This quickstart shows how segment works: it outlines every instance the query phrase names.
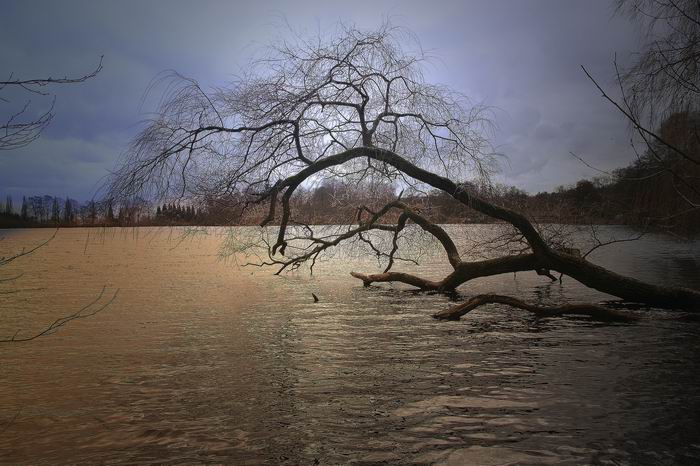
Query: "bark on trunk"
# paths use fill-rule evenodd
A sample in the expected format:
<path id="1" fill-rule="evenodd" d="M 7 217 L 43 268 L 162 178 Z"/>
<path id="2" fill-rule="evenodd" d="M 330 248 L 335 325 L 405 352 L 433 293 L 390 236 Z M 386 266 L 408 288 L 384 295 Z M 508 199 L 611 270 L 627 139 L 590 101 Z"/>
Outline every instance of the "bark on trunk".
<path id="1" fill-rule="evenodd" d="M 569 276 L 589 287 L 608 294 L 633 302 L 640 302 L 663 308 L 678 308 L 700 312 L 700 292 L 692 289 L 680 287 L 666 287 L 648 283 L 618 274 L 578 257 L 566 254 L 551 252 L 544 262 L 552 269 Z"/>

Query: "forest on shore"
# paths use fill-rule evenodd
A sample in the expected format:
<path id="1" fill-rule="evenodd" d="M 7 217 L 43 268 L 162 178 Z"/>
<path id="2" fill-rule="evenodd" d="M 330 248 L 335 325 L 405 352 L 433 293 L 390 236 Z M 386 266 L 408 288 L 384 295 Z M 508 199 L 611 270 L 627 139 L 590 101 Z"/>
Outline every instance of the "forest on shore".
<path id="1" fill-rule="evenodd" d="M 642 228 L 655 228 L 683 234 L 700 233 L 700 216 L 679 201 L 679 196 L 693 196 L 700 180 L 700 169 L 664 146 L 652 147 L 629 165 L 608 173 L 596 169 L 601 176 L 582 180 L 571 186 L 561 186 L 552 192 L 528 193 L 513 186 L 462 183 L 469 191 L 498 205 L 525 212 L 537 222 L 576 224 L 588 223 L 629 225 Z M 81 202 L 74 199 L 43 195 L 25 197 L 17 203 L 8 195 L 0 212 L 0 228 L 99 226 L 252 225 L 260 222 L 266 213 L 257 208 L 253 194 L 234 193 L 225 198 L 213 197 L 194 203 L 189 201 L 154 203 L 141 198 L 117 205 L 109 200 Z M 395 199 L 399 188 L 389 183 L 378 190 L 374 187 L 374 198 L 368 198 L 366 187 L 333 179 L 317 185 L 298 190 L 292 201 L 297 212 L 302 212 L 306 224 L 337 224 L 354 223 L 357 205 L 380 205 Z M 434 190 L 403 198 L 420 206 L 422 214 L 432 221 L 445 224 L 468 223 L 486 223 L 493 221 L 457 201 L 445 192 Z M 698 148 L 697 128 L 700 118 L 697 114 L 676 113 L 664 121 L 658 132 L 666 139 L 689 153 L 696 153 Z M 692 183 L 686 187 L 677 183 L 675 173 L 681 173 Z"/>

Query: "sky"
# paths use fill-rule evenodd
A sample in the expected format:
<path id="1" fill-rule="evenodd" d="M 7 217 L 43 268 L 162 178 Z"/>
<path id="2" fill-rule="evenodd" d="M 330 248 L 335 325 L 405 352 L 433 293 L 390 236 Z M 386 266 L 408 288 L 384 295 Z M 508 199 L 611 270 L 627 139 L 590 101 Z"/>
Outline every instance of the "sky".
<path id="1" fill-rule="evenodd" d="M 21 78 L 76 76 L 92 72 L 103 54 L 103 70 L 94 78 L 77 85 L 51 87 L 55 99 L 55 118 L 37 141 L 22 149 L 0 152 L 0 196 L 51 195 L 87 200 L 92 197 L 156 106 L 156 96 L 143 97 L 150 82 L 163 70 L 173 70 L 197 80 L 205 87 L 227 84 L 265 45 L 291 34 L 289 26 L 304 35 L 333 31 L 339 21 L 371 30 L 387 20 L 414 33 L 431 58 L 426 69 L 427 80 L 451 87 L 492 108 L 496 130 L 492 140 L 504 158 L 497 181 L 534 193 L 599 175 L 570 155 L 572 151 L 596 167 L 607 170 L 626 165 L 634 159 L 627 123 L 601 96 L 581 70 L 582 64 L 614 95 L 614 56 L 623 67 L 641 47 L 640 30 L 626 18 L 614 15 L 612 0 L 382 1 L 170 1 L 4 1 L 0 18 L 0 75 Z M 30 112 L 38 113 L 48 107 L 52 98 L 0 90 L 0 117 L 5 121 L 16 108 L 31 100 Z"/>

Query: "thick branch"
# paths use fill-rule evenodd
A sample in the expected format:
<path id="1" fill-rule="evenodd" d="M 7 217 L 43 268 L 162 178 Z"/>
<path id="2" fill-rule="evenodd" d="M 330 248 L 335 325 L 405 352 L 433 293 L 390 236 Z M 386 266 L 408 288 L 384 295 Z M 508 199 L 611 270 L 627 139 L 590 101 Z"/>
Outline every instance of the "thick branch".
<path id="1" fill-rule="evenodd" d="M 462 262 L 457 248 L 453 241 L 447 232 L 438 225 L 431 222 L 413 210 L 405 204 L 402 203 L 398 206 L 403 209 L 406 216 L 411 219 L 414 223 L 418 224 L 422 229 L 432 234 L 442 245 L 447 255 L 449 261 L 453 268 L 457 268 Z"/>
<path id="2" fill-rule="evenodd" d="M 463 188 L 447 178 L 423 169 L 393 152 L 385 149 L 370 147 L 357 147 L 319 160 L 295 174 L 287 178 L 280 183 L 278 188 L 289 187 L 285 194 L 288 203 L 283 206 L 283 216 L 276 244 L 272 247 L 275 251 L 283 246 L 287 223 L 290 215 L 288 199 L 296 188 L 306 179 L 322 171 L 332 167 L 344 164 L 356 158 L 364 157 L 386 163 L 413 178 L 450 194 L 457 200 L 490 217 L 510 223 L 522 233 L 535 252 L 548 253 L 550 250 L 529 220 L 524 216 L 511 210 L 494 205 L 471 194 Z"/>
<path id="3" fill-rule="evenodd" d="M 460 317 L 481 306 L 494 303 L 503 304 L 525 310 L 533 313 L 540 317 L 552 317 L 566 315 L 585 315 L 601 321 L 611 321 L 626 322 L 638 320 L 638 317 L 632 314 L 620 312 L 616 310 L 593 304 L 565 304 L 558 306 L 540 306 L 527 303 L 515 298 L 503 295 L 489 294 L 475 295 L 465 302 L 433 315 L 434 318 L 445 320 L 459 320 Z"/>
<path id="4" fill-rule="evenodd" d="M 548 255 L 546 263 L 551 269 L 569 276 L 589 287 L 632 302 L 640 302 L 664 308 L 681 308 L 689 311 L 700 312 L 700 292 L 689 288 L 660 286 L 643 282 L 632 278 L 623 276 L 575 256 L 561 253 Z"/>
<path id="5" fill-rule="evenodd" d="M 422 290 L 453 291 L 460 285 L 468 281 L 476 278 L 501 274 L 533 270 L 537 269 L 537 258 L 532 254 L 527 254 L 473 262 L 462 262 L 457 265 L 454 271 L 442 280 L 436 281 L 426 279 L 402 272 L 390 272 L 378 274 L 366 274 L 351 272 L 352 276 L 363 281 L 364 286 L 368 286 L 374 282 L 399 282 L 414 286 Z"/>
<path id="6" fill-rule="evenodd" d="M 363 281 L 363 285 L 366 287 L 375 282 L 398 282 L 405 283 L 423 290 L 437 290 L 441 289 L 442 281 L 432 281 L 411 274 L 400 272 L 388 272 L 377 274 L 364 274 L 356 272 L 349 273 L 354 277 Z"/>

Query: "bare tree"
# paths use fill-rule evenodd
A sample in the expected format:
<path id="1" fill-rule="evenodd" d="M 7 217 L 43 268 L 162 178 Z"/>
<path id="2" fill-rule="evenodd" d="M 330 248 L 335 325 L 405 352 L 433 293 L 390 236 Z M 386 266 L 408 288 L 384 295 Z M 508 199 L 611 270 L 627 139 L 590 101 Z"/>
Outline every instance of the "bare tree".
<path id="1" fill-rule="evenodd" d="M 31 101 L 27 100 L 22 108 L 8 116 L 5 122 L 0 125 L 0 150 L 11 150 L 23 147 L 37 139 L 54 117 L 55 97 L 48 110 L 35 117 L 29 116 Z M 102 56 L 98 65 L 91 73 L 78 77 L 52 78 L 54 77 L 23 79 L 15 78 L 11 73 L 6 80 L 0 82 L 0 92 L 5 89 L 16 88 L 38 96 L 46 96 L 50 95 L 45 89 L 53 85 L 60 85 L 81 83 L 97 75 L 102 69 Z M 0 97 L 0 102 L 8 104 L 8 99 Z"/>
<path id="2" fill-rule="evenodd" d="M 613 61 L 620 98 L 615 98 L 583 67 L 584 72 L 607 101 L 628 120 L 638 143 L 631 142 L 639 161 L 649 168 L 649 173 L 638 179 L 626 177 L 628 181 L 635 181 L 645 190 L 651 182 L 661 196 L 664 187 L 668 187 L 673 201 L 665 209 L 665 214 L 649 219 L 657 224 L 673 226 L 680 217 L 687 223 L 700 211 L 700 75 L 700 3 L 694 0 L 617 0 L 617 13 L 626 15 L 641 26 L 646 45 L 627 69 L 622 69 Z M 642 150 L 636 148 L 641 143 Z"/>
<path id="3" fill-rule="evenodd" d="M 277 266 L 277 273 L 313 264 L 339 244 L 355 241 L 367 244 L 385 265 L 379 274 L 352 273 L 366 285 L 376 282 L 403 282 L 423 290 L 449 291 L 474 278 L 520 271 L 534 271 L 551 280 L 552 270 L 574 278 L 585 285 L 627 300 L 671 308 L 700 309 L 700 292 L 691 289 L 662 287 L 625 277 L 591 263 L 571 249 L 561 247 L 552 236 L 518 212 L 492 203 L 474 187 L 487 182 L 496 158 L 488 143 L 488 109 L 472 105 L 466 97 L 450 89 L 425 82 L 422 72 L 425 57 L 419 47 L 408 52 L 409 37 L 403 31 L 387 25 L 369 33 L 345 27 L 331 40 L 303 40 L 277 45 L 244 76 L 226 88 L 207 93 L 194 81 L 173 74 L 156 118 L 142 131 L 110 184 L 108 197 L 119 201 L 142 195 L 199 197 L 242 194 L 244 212 L 254 212 L 257 206 L 266 205 L 262 226 L 279 223 L 277 230 L 263 229 L 261 245 L 267 253 L 257 265 Z M 329 228 L 302 224 L 292 198 L 306 185 L 326 178 L 343 178 L 359 184 L 381 179 L 403 186 L 403 194 L 381 206 L 358 205 L 345 226 Z M 422 215 L 415 201 L 428 189 L 440 190 L 477 212 L 505 226 L 504 247 L 493 251 L 498 257 L 472 261 L 464 260 L 448 232 Z M 395 270 L 400 237 L 411 223 L 440 243 L 454 271 L 438 282 Z M 441 318 L 459 317 L 463 309 L 435 315 Z M 376 241 L 370 233 L 388 234 L 388 241 Z M 511 297 L 497 302 L 512 304 L 519 301 Z"/>
<path id="4" fill-rule="evenodd" d="M 647 43 L 634 62 L 622 75 L 622 81 L 627 91 L 629 103 L 635 114 L 644 115 L 651 126 L 656 126 L 666 117 L 674 113 L 700 111 L 700 77 L 698 68 L 700 64 L 700 4 L 693 0 L 617 0 L 617 12 L 629 17 L 640 25 Z"/>

